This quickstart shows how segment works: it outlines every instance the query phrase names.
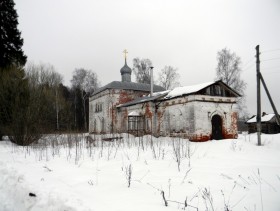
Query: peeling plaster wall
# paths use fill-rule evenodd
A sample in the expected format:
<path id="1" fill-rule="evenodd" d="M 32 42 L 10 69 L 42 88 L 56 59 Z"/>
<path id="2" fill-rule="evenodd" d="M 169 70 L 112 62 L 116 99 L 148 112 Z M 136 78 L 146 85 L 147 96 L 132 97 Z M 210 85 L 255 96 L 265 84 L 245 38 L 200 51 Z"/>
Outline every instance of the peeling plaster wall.
<path id="1" fill-rule="evenodd" d="M 152 133 L 157 136 L 181 136 L 189 139 L 193 141 L 206 141 L 211 139 L 212 133 L 212 117 L 217 114 L 222 118 L 222 134 L 224 138 L 235 138 L 237 135 L 237 113 L 234 108 L 237 99 L 233 97 L 218 97 L 202 95 L 194 95 L 184 96 L 167 100 L 155 102 L 147 102 L 140 104 L 124 107 L 116 108 L 116 106 L 125 103 L 149 93 L 129 90 L 115 90 L 106 90 L 90 98 L 90 117 L 89 132 L 103 133 L 118 132 L 118 133 L 127 132 L 128 128 L 128 114 L 133 111 L 136 111 L 145 117 L 145 125 L 146 133 Z M 98 103 L 102 103 L 102 111 L 95 112 L 95 108 Z M 104 129 L 102 132 L 102 118 L 104 118 Z M 93 123 L 96 122 L 96 127 Z"/>
<path id="2" fill-rule="evenodd" d="M 175 102 L 172 99 L 171 104 L 160 108 L 160 112 L 164 115 L 158 121 L 163 123 L 160 128 L 159 132 L 160 134 L 158 135 L 171 135 L 177 133 L 184 133 L 187 135 L 195 131 L 194 124 L 195 120 L 193 102 L 181 104 Z"/>
<path id="3" fill-rule="evenodd" d="M 128 114 L 132 112 L 133 111 L 135 111 L 142 115 L 146 114 L 145 113 L 145 108 L 142 108 L 143 105 L 141 104 L 136 104 L 138 105 L 134 105 L 127 107 L 125 107 L 117 108 L 117 115 L 118 123 L 116 127 L 117 132 L 122 133 L 126 133 L 128 130 Z"/>
<path id="4" fill-rule="evenodd" d="M 161 124 L 158 131 L 158 135 L 169 136 L 182 136 L 190 139 L 194 141 L 206 141 L 211 139 L 212 129 L 212 125 L 211 120 L 214 115 L 217 114 L 221 117 L 222 121 L 222 132 L 224 138 L 232 138 L 236 137 L 237 133 L 237 114 L 234 108 L 234 104 L 236 103 L 236 98 L 222 97 L 217 97 L 201 95 L 191 95 L 193 96 L 180 97 L 175 99 L 171 99 L 163 102 L 157 112 L 164 114 L 157 122 L 164 122 L 164 124 Z"/>
<path id="5" fill-rule="evenodd" d="M 212 133 L 212 124 L 211 120 L 214 115 L 218 115 L 221 117 L 222 121 L 222 130 L 223 138 L 234 138 L 237 134 L 237 114 L 233 109 L 233 104 L 229 103 L 211 102 L 204 102 L 206 103 L 199 102 L 195 102 L 195 120 L 196 118 L 195 127 L 195 131 L 192 135 L 191 133 L 190 139 L 197 141 L 205 141 L 211 139 Z"/>
<path id="6" fill-rule="evenodd" d="M 144 116 L 145 116 L 145 124 L 144 122 L 146 133 L 150 133 L 152 130 L 151 126 L 154 124 L 154 126 L 153 130 L 155 130 L 156 123 L 155 125 L 154 121 L 156 121 L 154 116 L 152 115 L 154 112 L 154 107 L 153 103 L 149 102 L 146 103 L 133 105 L 128 107 L 123 107 L 119 109 L 118 108 L 117 117 L 119 119 L 121 119 L 121 124 L 118 125 L 118 130 L 122 132 L 127 132 L 128 128 L 128 114 L 134 111 L 135 111 Z"/>
<path id="7" fill-rule="evenodd" d="M 105 90 L 104 92 L 100 93 L 96 96 L 90 98 L 90 103 L 89 101 L 90 106 L 89 115 L 89 132 L 93 132 L 98 133 L 104 132 L 106 133 L 111 132 L 112 128 L 112 118 L 114 109 L 111 108 L 116 104 L 116 103 L 118 99 L 118 95 L 113 93 L 114 92 L 110 92 L 110 90 Z M 102 110 L 96 112 L 96 108 L 97 104 L 102 105 Z M 102 132 L 102 130 L 102 121 L 104 121 L 104 127 Z M 96 123 L 96 126 L 93 125 Z"/>
<path id="8" fill-rule="evenodd" d="M 130 90 L 107 89 L 91 97 L 89 103 L 89 132 L 100 133 L 122 132 L 126 132 L 127 124 L 127 116 L 126 112 L 122 112 L 122 116 L 115 107 L 118 105 L 123 104 L 145 95 L 149 94 L 149 92 Z M 102 110 L 96 112 L 96 108 L 97 104 L 102 105 Z M 104 121 L 104 126 L 101 125 Z M 104 127 L 103 129 L 102 131 L 102 127 Z"/>

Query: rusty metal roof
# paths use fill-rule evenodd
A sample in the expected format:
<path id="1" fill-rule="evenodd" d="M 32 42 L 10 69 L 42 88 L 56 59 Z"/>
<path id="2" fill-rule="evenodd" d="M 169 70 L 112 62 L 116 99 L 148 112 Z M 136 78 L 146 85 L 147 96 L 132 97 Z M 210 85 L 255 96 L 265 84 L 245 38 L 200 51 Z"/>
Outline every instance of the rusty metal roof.
<path id="1" fill-rule="evenodd" d="M 92 96 L 93 96 L 107 89 L 114 89 L 127 90 L 144 91 L 149 92 L 151 88 L 150 89 L 151 85 L 150 84 L 138 83 L 132 82 L 128 82 L 114 81 L 102 87 L 93 93 Z M 153 85 L 153 91 L 156 92 L 164 91 L 165 89 L 162 87 L 157 85 Z"/>

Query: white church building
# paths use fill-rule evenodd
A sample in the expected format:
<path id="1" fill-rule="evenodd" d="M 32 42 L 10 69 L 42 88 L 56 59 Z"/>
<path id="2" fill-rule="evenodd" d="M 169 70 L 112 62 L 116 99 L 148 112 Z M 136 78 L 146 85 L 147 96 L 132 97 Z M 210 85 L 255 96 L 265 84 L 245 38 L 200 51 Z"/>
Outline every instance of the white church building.
<path id="1" fill-rule="evenodd" d="M 106 85 L 93 93 L 89 100 L 89 132 L 97 134 L 108 133 L 129 133 L 137 135 L 151 134 L 155 136 L 178 136 L 190 139 L 192 141 L 205 141 L 213 139 L 237 138 L 237 112 L 235 107 L 239 94 L 221 81 L 216 81 L 190 86 L 178 87 L 172 90 L 165 91 L 162 87 L 155 85 L 153 87 L 154 94 L 150 95 L 151 85 L 131 82 L 131 68 L 129 68 L 125 58 L 125 65 L 120 69 L 122 81 L 114 81 Z"/>

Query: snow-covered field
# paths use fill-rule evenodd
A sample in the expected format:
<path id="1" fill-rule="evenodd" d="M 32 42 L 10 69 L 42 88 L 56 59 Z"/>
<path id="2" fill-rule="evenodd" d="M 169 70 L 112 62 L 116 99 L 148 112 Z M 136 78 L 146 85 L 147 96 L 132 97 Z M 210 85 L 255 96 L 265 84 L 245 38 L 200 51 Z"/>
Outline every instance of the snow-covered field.
<path id="1" fill-rule="evenodd" d="M 259 210 L 280 211 L 280 135 L 262 135 L 263 146 L 257 146 L 256 134 L 248 135 L 240 135 L 236 141 L 231 139 L 198 143 L 191 143 L 184 139 L 172 138 L 152 138 L 148 136 L 138 138 L 122 134 L 123 139 L 118 139 L 112 142 L 100 142 L 101 136 L 97 136 L 87 142 L 84 135 L 45 136 L 39 143 L 30 147 L 21 147 L 13 145 L 8 140 L 0 142 L 0 210 L 16 211 L 33 210 L 54 210 L 61 211 L 65 210 L 126 211 L 191 210 Z"/>

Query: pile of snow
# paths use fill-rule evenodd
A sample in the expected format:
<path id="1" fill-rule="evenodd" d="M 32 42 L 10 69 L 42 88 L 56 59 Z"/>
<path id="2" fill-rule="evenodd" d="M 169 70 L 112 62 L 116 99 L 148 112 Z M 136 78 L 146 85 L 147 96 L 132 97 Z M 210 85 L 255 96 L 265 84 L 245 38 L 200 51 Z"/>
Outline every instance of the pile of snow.
<path id="1" fill-rule="evenodd" d="M 185 208 L 185 210 L 227 210 L 265 210 L 276 211 L 280 210 L 279 200 L 280 196 L 280 135 L 262 135 L 263 146 L 257 146 L 257 134 L 248 135 L 244 134 L 237 139 L 233 139 L 195 143 L 180 138 L 156 138 L 148 136 L 137 138 L 126 134 L 105 136 L 93 136 L 89 137 L 72 135 L 50 136 L 46 137 L 37 144 L 29 147 L 18 147 L 7 141 L 0 142 L 0 210 L 29 210 L 33 211 L 42 210 L 73 210 L 88 210 L 101 211 L 105 210 L 140 211 L 179 210 Z M 163 193 L 167 204 L 165 208 Z"/>

